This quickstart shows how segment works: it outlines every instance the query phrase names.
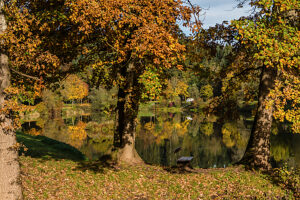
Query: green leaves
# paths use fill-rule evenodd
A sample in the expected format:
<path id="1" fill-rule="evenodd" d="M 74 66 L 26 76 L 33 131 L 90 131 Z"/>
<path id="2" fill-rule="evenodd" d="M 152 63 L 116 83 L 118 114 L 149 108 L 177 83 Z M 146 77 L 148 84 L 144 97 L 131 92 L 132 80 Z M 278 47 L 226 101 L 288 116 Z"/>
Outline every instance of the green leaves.
<path id="1" fill-rule="evenodd" d="M 291 0 L 261 0 L 252 2 L 253 6 L 261 9 L 256 17 L 253 19 L 238 20 L 233 22 L 233 26 L 238 30 L 239 34 L 237 38 L 247 48 L 253 50 L 253 61 L 257 66 L 262 64 L 268 67 L 277 68 L 279 77 L 276 88 L 270 94 L 274 100 L 276 109 L 274 113 L 274 117 L 283 121 L 285 120 L 292 123 L 294 132 L 300 132 L 300 109 L 296 99 L 300 99 L 299 87 L 297 86 L 300 82 L 299 72 L 300 68 L 299 56 L 300 42 L 299 21 L 299 14 L 295 11 L 299 9 L 300 1 Z"/>

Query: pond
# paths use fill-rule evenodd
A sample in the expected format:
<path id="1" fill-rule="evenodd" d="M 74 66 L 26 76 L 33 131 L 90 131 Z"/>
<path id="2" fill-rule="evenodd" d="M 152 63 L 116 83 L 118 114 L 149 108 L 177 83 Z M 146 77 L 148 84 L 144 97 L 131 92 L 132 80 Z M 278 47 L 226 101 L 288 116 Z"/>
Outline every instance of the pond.
<path id="1" fill-rule="evenodd" d="M 247 145 L 253 120 L 246 115 L 241 115 L 235 120 L 224 120 L 215 116 L 205 117 L 203 113 L 194 113 L 180 112 L 176 113 L 153 111 L 140 112 L 138 119 L 136 142 L 136 148 L 138 153 L 146 163 L 167 166 L 172 166 L 176 164 L 176 160 L 182 156 L 193 156 L 192 166 L 203 168 L 227 167 L 240 160 L 243 155 Z M 24 118 L 22 128 L 25 133 L 32 135 L 42 135 L 71 145 L 83 152 L 89 159 L 95 160 L 104 155 L 109 154 L 113 145 L 113 138 L 114 122 L 113 118 L 108 119 L 98 113 L 82 112 L 82 111 L 75 114 L 65 113 L 61 116 L 55 117 L 43 116 L 35 115 L 35 119 L 30 119 L 30 116 Z M 274 124 L 272 128 L 271 145 L 272 165 L 276 167 L 284 165 L 300 168 L 300 134 L 293 134 L 288 132 L 288 125 L 282 124 Z"/>

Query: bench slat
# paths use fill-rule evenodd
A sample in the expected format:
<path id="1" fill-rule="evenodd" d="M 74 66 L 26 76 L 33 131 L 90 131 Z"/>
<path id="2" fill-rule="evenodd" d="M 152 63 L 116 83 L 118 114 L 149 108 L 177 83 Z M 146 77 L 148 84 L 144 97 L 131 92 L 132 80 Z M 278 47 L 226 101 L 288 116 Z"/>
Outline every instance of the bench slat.
<path id="1" fill-rule="evenodd" d="M 177 163 L 188 163 L 192 161 L 193 159 L 193 157 L 180 157 L 177 161 Z"/>

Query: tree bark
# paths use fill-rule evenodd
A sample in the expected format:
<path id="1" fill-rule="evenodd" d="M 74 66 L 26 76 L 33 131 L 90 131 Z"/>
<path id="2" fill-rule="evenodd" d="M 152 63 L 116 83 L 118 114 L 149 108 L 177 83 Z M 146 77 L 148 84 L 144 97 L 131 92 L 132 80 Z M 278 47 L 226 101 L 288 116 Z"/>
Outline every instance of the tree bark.
<path id="1" fill-rule="evenodd" d="M 18 153 L 16 149 L 16 139 L 15 132 L 11 129 L 12 125 L 12 120 L 7 117 L 4 113 L 0 113 L 0 199 L 11 200 L 22 199 L 22 195 L 20 177 L 20 169 L 18 159 Z M 8 66 L 8 59 L 6 55 L 2 54 L 2 52 L 0 49 L 0 108 L 3 108 L 4 104 L 5 96 L 4 90 L 10 85 L 10 72 Z M 6 28 L 6 23 L 4 15 L 2 12 L 2 10 L 4 3 L 2 0 L 0 0 L 0 34 L 4 32 Z"/>
<path id="2" fill-rule="evenodd" d="M 247 146 L 246 151 L 240 163 L 248 165 L 249 167 L 266 171 L 271 168 L 270 161 L 270 141 L 271 129 L 273 118 L 273 113 L 274 107 L 265 105 L 272 100 L 269 96 L 270 91 L 274 88 L 277 75 L 277 70 L 270 67 L 268 68 L 264 66 L 261 73 L 258 101 L 257 111 L 255 117 L 253 126 L 251 132 L 250 138 Z"/>
<path id="3" fill-rule="evenodd" d="M 135 71 L 134 64 L 130 63 L 127 69 L 122 71 L 122 76 L 126 78 L 125 83 L 119 87 L 118 96 L 117 108 L 117 112 L 116 123 L 117 121 L 116 129 L 114 135 L 114 147 L 118 150 L 117 157 L 118 161 L 124 162 L 128 164 L 139 164 L 144 162 L 142 160 L 136 151 L 135 146 L 135 141 L 137 117 L 139 106 L 140 94 L 140 90 L 138 80 L 138 76 Z"/>

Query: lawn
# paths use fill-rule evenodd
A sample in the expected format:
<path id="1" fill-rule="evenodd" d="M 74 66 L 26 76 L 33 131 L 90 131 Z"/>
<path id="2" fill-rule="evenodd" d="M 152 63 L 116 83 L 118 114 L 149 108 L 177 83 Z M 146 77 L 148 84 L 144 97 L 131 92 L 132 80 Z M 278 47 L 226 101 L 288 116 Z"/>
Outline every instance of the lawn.
<path id="1" fill-rule="evenodd" d="M 165 168 L 160 166 L 142 165 L 137 166 L 117 165 L 107 161 L 88 161 L 80 152 L 66 144 L 41 136 L 31 136 L 18 133 L 17 135 L 18 141 L 23 143 L 29 150 L 21 152 L 20 160 L 22 173 L 21 174 L 23 189 L 25 199 L 76 199 L 80 200 L 85 199 L 294 199 L 293 194 L 290 190 L 286 190 L 275 184 L 269 176 L 257 172 L 244 170 L 241 166 L 222 169 L 198 169 L 197 172 L 184 172 L 170 168 Z"/>

